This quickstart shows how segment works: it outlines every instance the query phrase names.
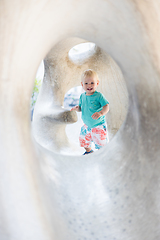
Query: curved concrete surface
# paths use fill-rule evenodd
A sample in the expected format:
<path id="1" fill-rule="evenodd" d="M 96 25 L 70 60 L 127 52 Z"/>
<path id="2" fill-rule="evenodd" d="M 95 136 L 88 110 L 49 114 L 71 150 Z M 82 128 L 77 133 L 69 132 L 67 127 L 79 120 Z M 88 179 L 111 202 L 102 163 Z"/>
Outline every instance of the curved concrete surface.
<path id="1" fill-rule="evenodd" d="M 1 34 L 0 45 L 0 117 L 0 205 L 0 240 L 19 240 L 23 239 L 44 240 L 78 240 L 82 239 L 93 240 L 111 239 L 118 240 L 155 240 L 160 238 L 159 182 L 160 178 L 159 149 L 160 136 L 159 131 L 160 107 L 159 80 L 159 66 L 160 61 L 159 46 L 160 35 L 159 16 L 160 6 L 159 1 L 118 0 L 113 2 L 108 0 L 82 1 L 69 0 L 51 1 L 11 0 L 13 1 L 1 0 L 0 5 L 0 30 Z M 41 61 L 55 45 L 61 41 L 71 37 L 76 37 L 93 42 L 111 56 L 120 67 L 127 84 L 129 99 L 128 113 L 125 122 L 109 144 L 101 150 L 89 156 L 83 157 L 64 156 L 46 149 L 34 142 L 31 135 L 29 105 L 36 71 Z"/>
<path id="2" fill-rule="evenodd" d="M 110 102 L 110 112 L 106 115 L 110 139 L 116 134 L 126 117 L 128 104 L 128 96 L 125 81 L 119 68 L 110 56 L 97 46 L 92 50 L 94 51 L 88 53 L 89 56 L 84 52 L 85 58 L 82 62 L 83 57 L 81 56 L 80 60 L 75 62 L 69 59 L 68 53 L 70 49 L 79 43 L 85 43 L 84 40 L 76 38 L 69 38 L 55 45 L 47 55 L 44 62 L 45 66 L 45 74 L 40 93 L 35 107 L 32 127 L 33 129 L 35 139 L 39 144 L 52 151 L 61 153 L 66 152 L 68 147 L 68 152 L 74 152 L 75 147 L 73 146 L 74 139 L 69 141 L 66 135 L 65 129 L 67 124 L 72 123 L 77 121 L 76 113 L 63 108 L 64 97 L 66 92 L 72 88 L 81 84 L 81 76 L 84 70 L 91 68 L 97 72 L 100 79 L 100 84 L 97 89 L 99 91 L 103 93 Z M 69 131 L 74 131 L 72 125 Z M 78 147 L 80 149 L 79 144 Z"/>

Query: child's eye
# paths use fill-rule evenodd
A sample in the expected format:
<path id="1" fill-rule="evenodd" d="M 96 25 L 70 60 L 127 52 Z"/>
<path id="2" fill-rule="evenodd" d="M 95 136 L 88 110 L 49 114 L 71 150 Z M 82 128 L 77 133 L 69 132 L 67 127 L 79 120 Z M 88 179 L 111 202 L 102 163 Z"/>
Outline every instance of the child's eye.
<path id="1" fill-rule="evenodd" d="M 91 82 L 91 84 L 94 84 L 94 82 Z"/>
<path id="2" fill-rule="evenodd" d="M 87 85 L 87 83 L 84 84 Z"/>

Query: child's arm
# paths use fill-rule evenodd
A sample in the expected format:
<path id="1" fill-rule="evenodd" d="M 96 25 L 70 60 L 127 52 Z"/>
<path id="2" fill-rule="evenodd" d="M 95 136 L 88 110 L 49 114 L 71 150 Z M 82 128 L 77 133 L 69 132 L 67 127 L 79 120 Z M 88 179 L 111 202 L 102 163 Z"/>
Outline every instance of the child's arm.
<path id="1" fill-rule="evenodd" d="M 105 104 L 107 105 L 103 106 L 103 109 L 99 112 L 95 112 L 92 116 L 92 118 L 96 120 L 103 115 L 107 114 L 109 110 L 109 104 Z"/>
<path id="2" fill-rule="evenodd" d="M 78 105 L 74 107 L 69 111 L 73 111 L 74 110 L 80 112 L 81 111 L 81 107 Z"/>

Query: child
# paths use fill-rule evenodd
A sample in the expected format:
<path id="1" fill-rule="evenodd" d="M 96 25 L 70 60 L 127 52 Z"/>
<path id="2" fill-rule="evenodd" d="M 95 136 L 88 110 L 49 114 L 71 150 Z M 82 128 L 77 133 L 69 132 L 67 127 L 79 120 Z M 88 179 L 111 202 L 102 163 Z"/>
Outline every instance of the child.
<path id="1" fill-rule="evenodd" d="M 86 92 L 81 94 L 79 102 L 79 105 L 72 108 L 71 111 L 75 110 L 78 111 L 82 111 L 82 119 L 84 123 L 84 124 L 81 129 L 79 140 L 80 142 L 80 146 L 85 148 L 86 151 L 83 155 L 94 152 L 91 148 L 91 142 L 93 141 L 96 149 L 100 149 L 103 146 L 108 142 L 107 126 L 105 118 L 105 113 L 106 115 L 109 110 L 109 103 L 101 93 L 96 91 L 96 89 L 99 84 L 98 76 L 96 72 L 90 69 L 88 69 L 82 74 L 81 85 L 85 91 Z"/>

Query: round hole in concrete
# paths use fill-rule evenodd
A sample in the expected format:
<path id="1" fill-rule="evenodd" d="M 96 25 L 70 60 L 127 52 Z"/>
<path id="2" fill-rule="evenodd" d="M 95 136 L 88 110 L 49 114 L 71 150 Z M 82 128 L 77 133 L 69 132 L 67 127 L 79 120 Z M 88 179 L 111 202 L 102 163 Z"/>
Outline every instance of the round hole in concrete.
<path id="1" fill-rule="evenodd" d="M 77 150 L 73 147 L 74 143 L 74 139 L 69 140 L 67 130 L 68 129 L 73 132 L 72 125 L 76 123 L 77 114 L 72 112 L 64 106 L 64 97 L 67 92 L 74 87 L 80 85 L 81 81 L 81 76 L 84 70 L 89 69 L 89 68 L 95 70 L 98 74 L 100 82 L 97 91 L 101 91 L 110 103 L 110 110 L 106 117 L 109 135 L 109 139 L 111 140 L 121 126 L 125 119 L 128 108 L 128 94 L 125 81 L 122 73 L 119 67 L 113 59 L 102 49 L 93 43 L 90 48 L 92 54 L 86 52 L 90 51 L 85 47 L 85 51 L 82 51 L 82 46 L 88 46 L 86 45 L 86 40 L 74 38 L 72 39 L 67 39 L 62 41 L 53 47 L 44 60 L 45 70 L 44 79 L 42 85 L 42 90 L 38 98 L 38 104 L 36 104 L 36 108 L 33 125 L 34 135 L 38 143 L 44 147 L 54 152 L 65 155 L 77 155 Z M 72 49 L 81 46 L 78 56 L 76 61 L 70 58 L 69 53 Z"/>
<path id="2" fill-rule="evenodd" d="M 90 57 L 94 55 L 96 51 L 96 47 L 95 43 L 89 42 L 85 42 L 87 43 L 82 43 L 77 45 L 70 49 L 70 50 L 68 54 L 69 58 L 73 63 L 77 64 L 81 64 L 85 61 L 87 61 Z"/>

